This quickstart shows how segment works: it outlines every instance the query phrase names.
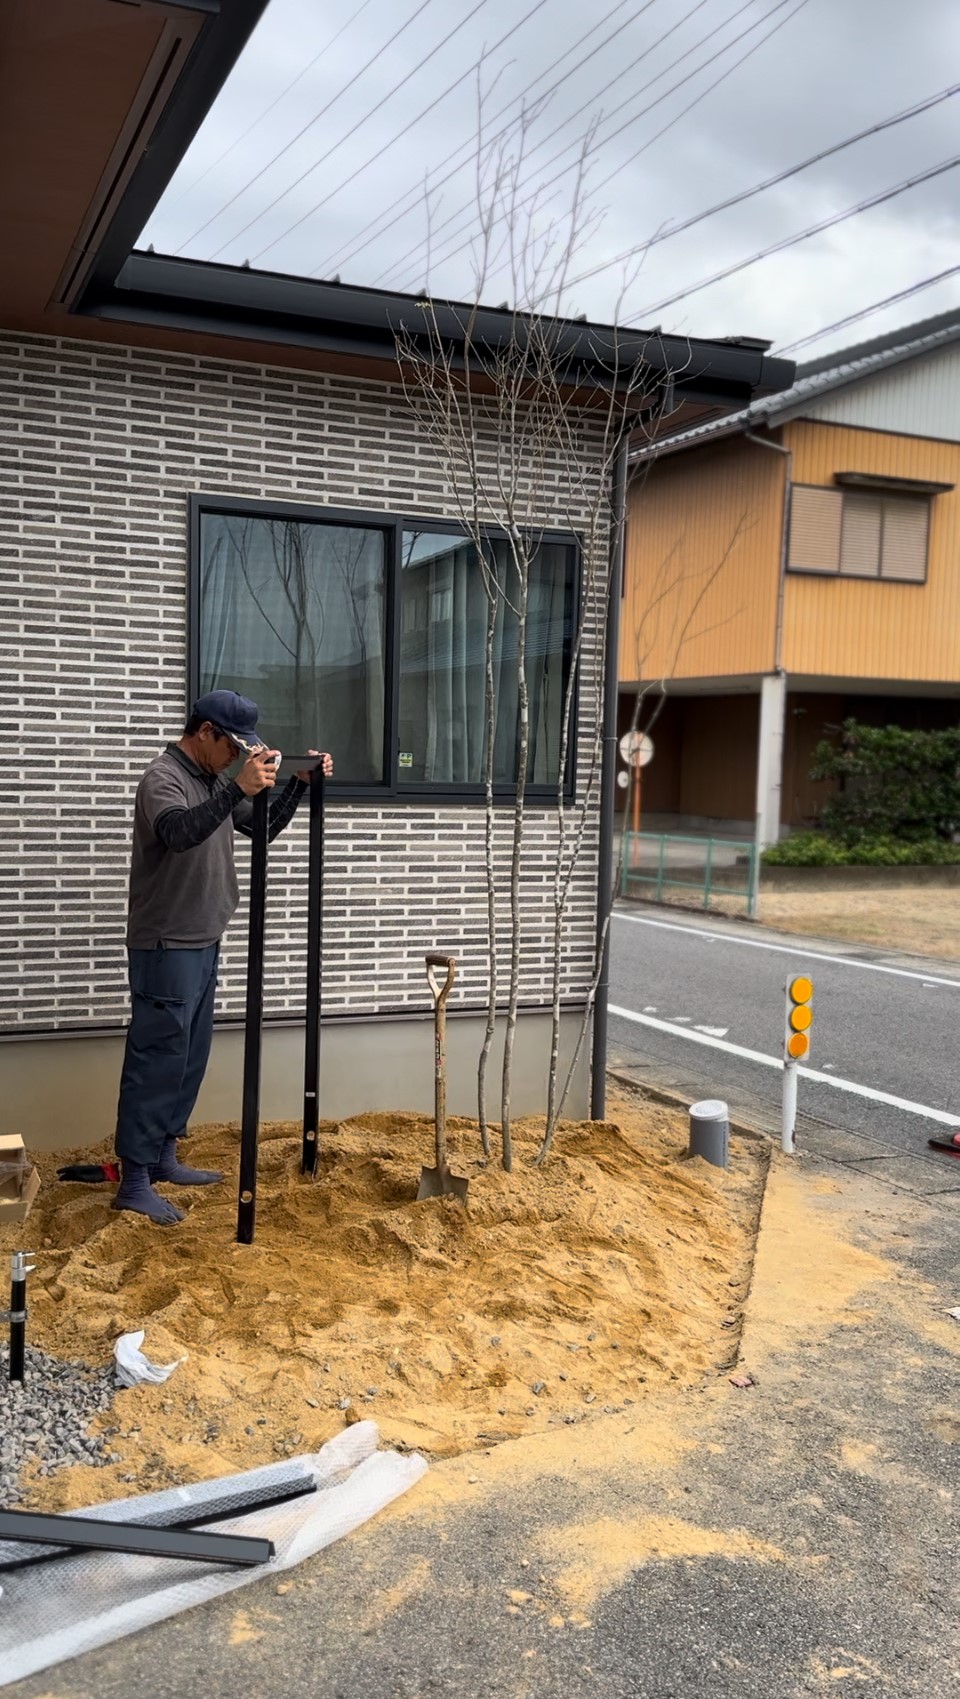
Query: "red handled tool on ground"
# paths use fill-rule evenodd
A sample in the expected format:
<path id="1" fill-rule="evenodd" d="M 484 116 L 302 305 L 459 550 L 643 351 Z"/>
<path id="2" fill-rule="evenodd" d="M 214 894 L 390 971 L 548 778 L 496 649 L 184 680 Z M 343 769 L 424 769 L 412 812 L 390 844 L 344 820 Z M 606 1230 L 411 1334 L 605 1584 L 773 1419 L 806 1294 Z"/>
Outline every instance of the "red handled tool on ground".
<path id="1" fill-rule="evenodd" d="M 952 1134 L 946 1134 L 942 1137 L 929 1137 L 928 1142 L 929 1147 L 960 1158 L 960 1128 Z"/>
<path id="2" fill-rule="evenodd" d="M 452 1194 L 465 1204 L 468 1190 L 468 1179 L 451 1174 L 447 1162 L 446 1139 L 446 1097 L 445 1034 L 446 1002 L 456 977 L 456 961 L 453 957 L 432 953 L 426 956 L 427 975 L 435 1005 L 435 1167 L 422 1169 L 416 1201 Z M 437 969 L 446 969 L 446 980 L 442 984 L 437 975 Z"/>
<path id="3" fill-rule="evenodd" d="M 118 1184 L 120 1180 L 120 1169 L 118 1163 L 107 1162 L 91 1164 L 71 1164 L 57 1169 L 57 1179 L 61 1181 L 76 1182 L 93 1184 L 107 1182 Z"/>

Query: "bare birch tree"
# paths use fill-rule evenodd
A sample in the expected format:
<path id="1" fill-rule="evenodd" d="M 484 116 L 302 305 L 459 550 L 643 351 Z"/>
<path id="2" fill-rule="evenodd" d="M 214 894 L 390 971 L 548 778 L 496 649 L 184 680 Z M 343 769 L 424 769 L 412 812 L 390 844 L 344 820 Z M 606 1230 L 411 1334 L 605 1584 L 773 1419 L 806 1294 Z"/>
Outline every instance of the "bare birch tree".
<path id="1" fill-rule="evenodd" d="M 536 196 L 524 194 L 526 155 L 535 110 L 526 110 L 510 133 L 484 148 L 482 98 L 476 188 L 478 225 L 471 304 L 459 309 L 433 300 L 426 288 L 417 321 L 395 327 L 403 391 L 444 474 L 448 492 L 476 554 L 487 600 L 485 644 L 485 858 L 488 941 L 487 1020 L 478 1069 L 478 1108 L 484 1153 L 490 1151 L 487 1068 L 501 1007 L 504 1027 L 500 1130 L 502 1165 L 512 1166 L 511 1091 L 524 931 L 521 886 L 531 743 L 528 654 L 531 572 L 548 529 L 577 535 L 580 549 L 579 589 L 563 691 L 555 772 L 555 841 L 550 882 L 551 1033 L 546 1086 L 546 1130 L 538 1161 L 545 1159 L 580 1059 L 594 1004 L 609 916 L 602 916 L 591 947 L 588 994 L 570 1063 L 561 1077 L 560 1059 L 570 911 L 584 854 L 594 856 L 603 753 L 603 653 L 610 608 L 610 549 L 619 516 L 613 510 L 613 470 L 628 438 L 638 445 L 653 438 L 672 403 L 672 380 L 635 332 L 626 338 L 613 324 L 588 377 L 571 349 L 570 322 L 560 316 L 572 264 L 595 224 L 586 206 L 584 164 L 591 147 L 587 137 L 563 216 L 550 218 Z M 507 617 L 516 636 L 516 727 L 509 865 L 506 872 L 507 962 L 501 966 L 498 950 L 501 897 L 497 858 L 496 801 L 505 777 L 496 768 L 504 687 L 493 662 L 498 620 Z M 491 279 L 505 269 L 509 278 L 510 304 L 494 331 L 480 303 Z M 575 770 L 576 783 L 568 799 L 568 779 Z"/>

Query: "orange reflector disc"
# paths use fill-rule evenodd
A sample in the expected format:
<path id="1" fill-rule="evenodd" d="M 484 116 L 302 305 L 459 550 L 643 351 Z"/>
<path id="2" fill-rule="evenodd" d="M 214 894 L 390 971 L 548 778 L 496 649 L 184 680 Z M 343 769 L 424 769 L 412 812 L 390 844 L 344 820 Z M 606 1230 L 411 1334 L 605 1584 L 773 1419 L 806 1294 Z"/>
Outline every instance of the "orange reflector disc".
<path id="1" fill-rule="evenodd" d="M 813 1017 L 812 1009 L 807 1005 L 800 1005 L 790 1010 L 790 1026 L 796 1032 L 805 1032 L 811 1026 Z"/>
<path id="2" fill-rule="evenodd" d="M 798 1059 L 806 1055 L 809 1050 L 809 1040 L 805 1034 L 795 1032 L 789 1038 L 787 1048 L 789 1056 L 794 1059 Z"/>
<path id="3" fill-rule="evenodd" d="M 795 978 L 789 985 L 788 992 L 791 1000 L 796 1004 L 808 1002 L 813 994 L 813 982 L 809 977 L 801 975 Z"/>

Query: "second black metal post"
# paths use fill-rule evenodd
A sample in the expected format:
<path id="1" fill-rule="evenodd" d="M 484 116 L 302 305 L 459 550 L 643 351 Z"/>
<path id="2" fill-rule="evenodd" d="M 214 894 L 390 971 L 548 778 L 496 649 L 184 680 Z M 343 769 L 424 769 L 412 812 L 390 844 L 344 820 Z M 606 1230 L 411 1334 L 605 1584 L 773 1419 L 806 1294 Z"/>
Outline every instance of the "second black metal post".
<path id="1" fill-rule="evenodd" d="M 240 1168 L 237 1232 L 237 1242 L 249 1244 L 254 1240 L 261 1075 L 265 924 L 269 807 L 269 790 L 263 790 L 254 797 L 251 827 L 252 845 L 250 886 Z"/>
<path id="2" fill-rule="evenodd" d="M 325 783 L 323 769 L 318 767 L 311 773 L 309 809 L 308 887 L 306 1002 L 302 1162 L 302 1173 L 314 1175 L 318 1161 L 319 1077 L 321 1032 L 322 934 Z"/>

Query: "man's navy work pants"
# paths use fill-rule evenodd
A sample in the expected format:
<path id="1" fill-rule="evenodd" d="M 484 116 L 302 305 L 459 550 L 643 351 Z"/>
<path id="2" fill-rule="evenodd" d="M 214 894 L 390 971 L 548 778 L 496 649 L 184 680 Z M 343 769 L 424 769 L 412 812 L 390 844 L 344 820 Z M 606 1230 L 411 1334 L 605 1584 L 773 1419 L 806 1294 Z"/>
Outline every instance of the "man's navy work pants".
<path id="1" fill-rule="evenodd" d="M 144 1165 L 158 1162 L 165 1139 L 184 1135 L 207 1067 L 212 1039 L 219 945 L 196 949 L 132 949 L 128 951 L 132 1014 L 128 1031 L 120 1088 L 115 1151 L 120 1159 Z"/>

